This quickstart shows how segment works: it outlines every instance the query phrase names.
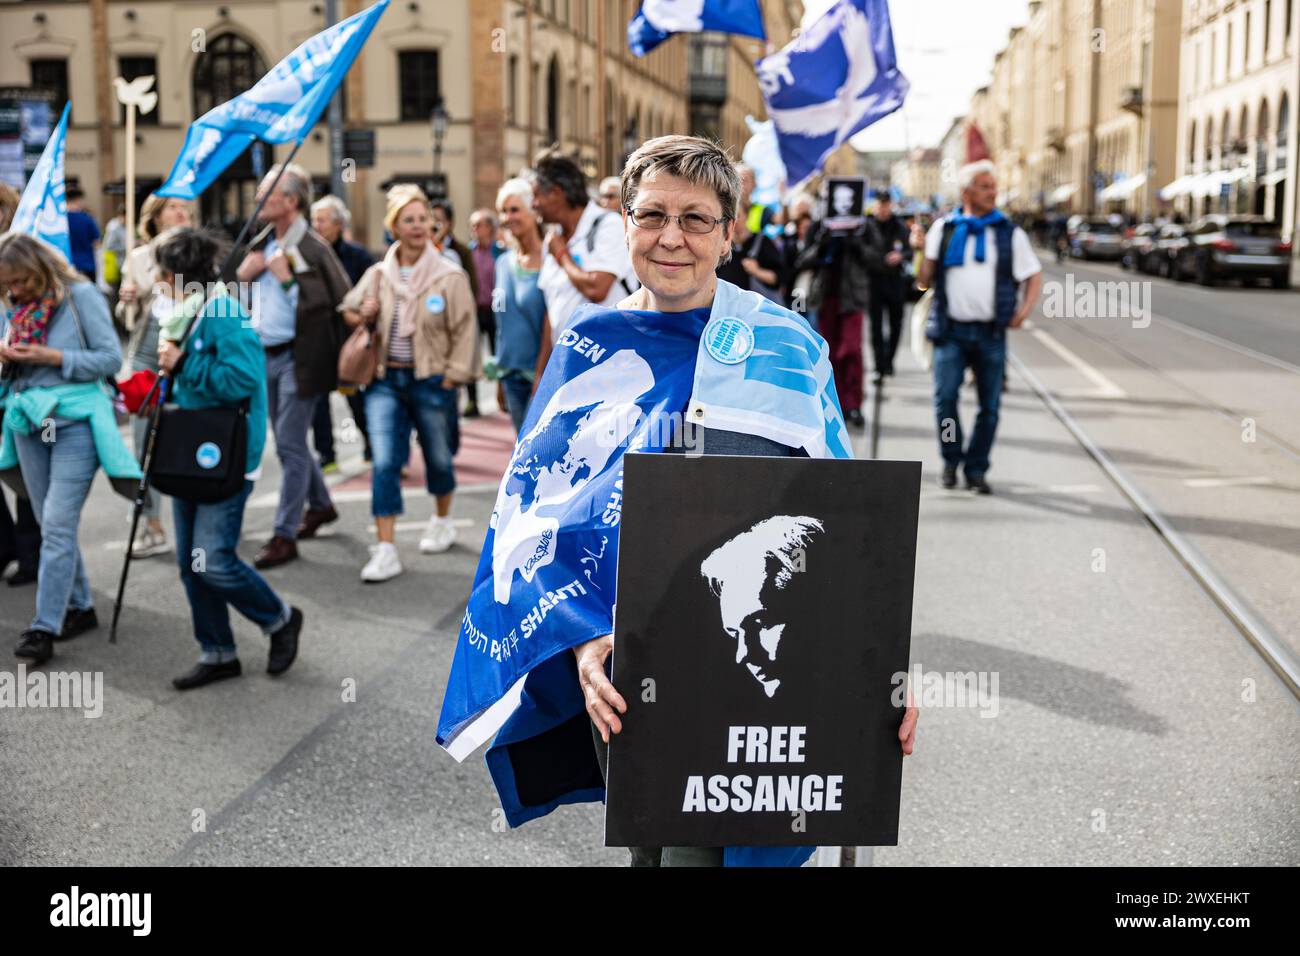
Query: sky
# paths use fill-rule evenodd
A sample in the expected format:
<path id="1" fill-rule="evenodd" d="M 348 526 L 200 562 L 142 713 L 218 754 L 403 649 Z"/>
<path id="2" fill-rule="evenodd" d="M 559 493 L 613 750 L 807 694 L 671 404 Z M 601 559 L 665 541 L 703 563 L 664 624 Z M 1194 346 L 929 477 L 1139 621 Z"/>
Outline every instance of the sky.
<path id="1" fill-rule="evenodd" d="M 912 86 L 904 107 L 853 138 L 852 145 L 861 150 L 891 150 L 922 146 L 937 146 L 955 117 L 966 114 L 972 93 L 990 80 L 994 55 L 1006 45 L 1010 28 L 1028 22 L 1028 0 L 889 0 L 898 65 Z M 805 27 L 833 4 L 834 0 L 805 0 Z"/>

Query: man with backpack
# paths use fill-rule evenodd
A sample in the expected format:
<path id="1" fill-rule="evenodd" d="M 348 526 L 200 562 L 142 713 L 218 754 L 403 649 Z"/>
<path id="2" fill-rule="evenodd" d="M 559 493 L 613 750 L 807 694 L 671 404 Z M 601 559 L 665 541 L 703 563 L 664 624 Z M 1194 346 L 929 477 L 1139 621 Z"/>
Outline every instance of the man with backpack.
<path id="1" fill-rule="evenodd" d="M 941 483 L 948 490 L 956 486 L 958 466 L 963 468 L 968 488 L 979 495 L 992 492 L 985 479 L 998 420 L 1006 353 L 1005 329 L 1019 327 L 1035 306 L 1042 288 L 1042 271 L 1027 234 L 996 208 L 997 185 L 993 163 L 985 160 L 963 166 L 958 174 L 964 210 L 936 221 L 923 237 L 918 226 L 910 239 L 914 248 L 925 247 L 919 285 L 934 288 L 934 304 L 927 322 L 926 335 L 934 344 L 934 403 L 944 466 Z M 969 444 L 963 451 L 963 437 L 958 411 L 959 391 L 967 366 L 974 371 L 980 406 Z"/>

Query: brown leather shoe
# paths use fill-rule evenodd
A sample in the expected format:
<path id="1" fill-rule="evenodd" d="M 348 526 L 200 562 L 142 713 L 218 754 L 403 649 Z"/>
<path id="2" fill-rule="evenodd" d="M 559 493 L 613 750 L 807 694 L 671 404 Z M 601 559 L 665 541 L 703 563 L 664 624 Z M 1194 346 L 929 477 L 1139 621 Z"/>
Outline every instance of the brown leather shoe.
<path id="1" fill-rule="evenodd" d="M 267 569 L 282 565 L 298 558 L 298 553 L 295 541 L 277 535 L 271 538 L 259 551 L 254 562 L 254 567 L 258 569 Z"/>
<path id="2" fill-rule="evenodd" d="M 332 505 L 325 509 L 307 509 L 297 533 L 298 540 L 314 537 L 320 527 L 338 520 L 339 514 Z"/>

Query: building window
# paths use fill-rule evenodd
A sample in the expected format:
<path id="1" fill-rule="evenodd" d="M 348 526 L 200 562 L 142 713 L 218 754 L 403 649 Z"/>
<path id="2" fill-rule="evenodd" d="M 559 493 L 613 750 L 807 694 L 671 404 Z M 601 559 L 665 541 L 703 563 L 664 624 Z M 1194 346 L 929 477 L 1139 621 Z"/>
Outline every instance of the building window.
<path id="1" fill-rule="evenodd" d="M 439 75 L 439 56 L 436 50 L 399 51 L 400 120 L 404 122 L 427 122 L 441 97 Z"/>
<path id="2" fill-rule="evenodd" d="M 507 104 L 507 115 L 509 124 L 518 126 L 518 103 L 517 99 L 518 81 L 518 58 L 517 54 L 511 54 L 508 59 L 507 82 L 506 98 Z"/>
<path id="3" fill-rule="evenodd" d="M 548 144 L 560 142 L 560 128 L 559 123 L 561 82 L 559 76 L 557 59 L 553 57 L 548 68 L 546 88 L 546 137 Z"/>
<path id="4" fill-rule="evenodd" d="M 1264 62 L 1267 62 L 1269 54 L 1271 27 L 1271 0 L 1265 0 L 1263 16 L 1263 54 Z"/>
<path id="5" fill-rule="evenodd" d="M 68 64 L 66 59 L 32 59 L 30 65 L 31 85 L 38 89 L 52 92 L 55 98 L 51 105 L 52 111 L 51 124 L 56 124 L 68 99 Z"/>
<path id="6" fill-rule="evenodd" d="M 208 42 L 207 52 L 196 59 L 192 79 L 194 117 L 200 117 L 216 106 L 227 101 L 249 89 L 266 73 L 266 66 L 251 44 L 236 34 L 224 34 Z"/>
<path id="7" fill-rule="evenodd" d="M 128 83 L 142 76 L 155 76 L 155 82 L 152 89 L 158 92 L 157 58 L 144 56 L 119 57 L 119 75 Z M 148 114 L 142 114 L 137 110 L 136 121 L 137 125 L 158 125 L 161 99 L 160 95 L 159 102 Z M 125 106 L 119 106 L 119 123 L 125 123 Z"/>

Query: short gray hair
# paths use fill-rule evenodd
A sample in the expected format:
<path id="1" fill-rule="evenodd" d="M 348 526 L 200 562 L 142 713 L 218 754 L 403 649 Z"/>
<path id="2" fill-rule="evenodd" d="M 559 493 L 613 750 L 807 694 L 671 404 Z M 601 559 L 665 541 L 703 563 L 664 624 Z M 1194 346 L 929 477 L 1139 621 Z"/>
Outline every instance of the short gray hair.
<path id="1" fill-rule="evenodd" d="M 496 196 L 496 207 L 500 208 L 505 199 L 512 197 L 518 198 L 524 206 L 531 208 L 534 194 L 532 186 L 528 180 L 521 177 L 515 177 L 505 181 L 500 187 Z"/>
<path id="2" fill-rule="evenodd" d="M 621 176 L 621 201 L 624 208 L 633 206 L 642 179 L 653 179 L 662 173 L 682 178 L 691 184 L 711 188 L 717 197 L 725 220 L 735 220 L 741 190 L 739 176 L 730 156 L 719 144 L 705 138 L 674 134 L 648 140 L 629 156 Z"/>
<path id="3" fill-rule="evenodd" d="M 328 212 L 333 215 L 335 219 L 345 230 L 351 226 L 351 215 L 346 205 L 338 196 L 328 195 L 311 204 L 311 213 Z"/>
<path id="4" fill-rule="evenodd" d="M 997 173 L 995 164 L 991 160 L 985 159 L 963 165 L 958 171 L 958 181 L 959 189 L 964 190 L 970 186 L 978 175 L 987 173 L 996 179 Z"/>
<path id="5" fill-rule="evenodd" d="M 312 188 L 310 176 L 304 168 L 296 164 L 290 164 L 285 167 L 276 187 L 286 196 L 296 200 L 299 214 L 308 215 L 312 204 Z M 262 182 L 269 186 L 280 172 L 281 166 L 278 164 L 270 168 Z"/>

